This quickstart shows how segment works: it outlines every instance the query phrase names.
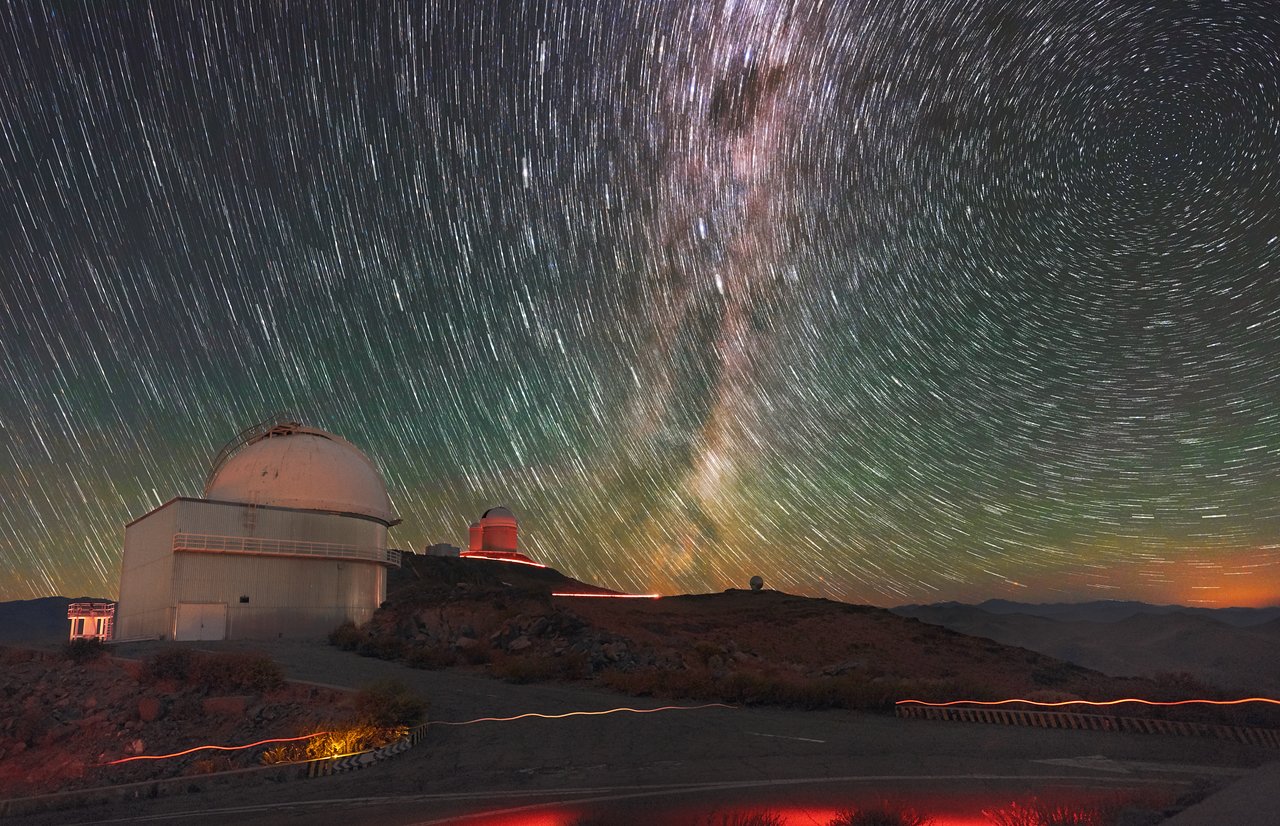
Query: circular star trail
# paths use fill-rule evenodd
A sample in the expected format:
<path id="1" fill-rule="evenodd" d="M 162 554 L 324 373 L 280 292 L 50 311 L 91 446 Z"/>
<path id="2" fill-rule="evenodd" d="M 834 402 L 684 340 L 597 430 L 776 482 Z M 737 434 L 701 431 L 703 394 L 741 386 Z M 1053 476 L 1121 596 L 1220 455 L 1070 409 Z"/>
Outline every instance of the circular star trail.
<path id="1" fill-rule="evenodd" d="M 741 588 L 753 573 L 786 590 L 884 604 L 1000 596 L 1040 601 L 1116 597 L 1222 605 L 1276 602 L 1280 588 L 1280 13 L 1271 2 L 888 2 L 465 3 L 6 3 L 0 11 L 0 239 L 5 251 L 0 289 L 0 598 L 116 593 L 123 523 L 176 495 L 197 495 L 212 455 L 241 428 L 282 410 L 348 437 L 381 464 L 403 523 L 392 536 L 400 548 L 463 539 L 468 522 L 491 504 L 513 507 L 529 554 L 578 577 L 639 592 Z"/>

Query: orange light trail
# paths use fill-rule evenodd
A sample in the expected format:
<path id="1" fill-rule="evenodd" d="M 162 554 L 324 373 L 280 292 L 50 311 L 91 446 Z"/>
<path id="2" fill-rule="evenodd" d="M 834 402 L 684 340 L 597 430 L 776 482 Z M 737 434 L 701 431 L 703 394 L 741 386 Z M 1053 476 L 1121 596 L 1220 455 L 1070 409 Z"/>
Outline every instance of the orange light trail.
<path id="1" fill-rule="evenodd" d="M 625 594 L 591 593 L 553 592 L 550 596 L 558 597 L 599 598 L 622 599 L 660 599 L 664 595 L 658 594 Z"/>
<path id="2" fill-rule="evenodd" d="M 284 743 L 310 739 L 330 733 L 328 732 L 317 732 L 310 734 L 287 738 L 271 738 L 244 745 L 234 746 L 210 745 L 203 745 L 170 754 L 158 755 L 142 755 L 118 759 L 99 765 L 115 765 L 128 762 L 142 760 L 158 760 L 175 758 L 199 751 L 206 750 L 235 751 L 272 743 Z"/>
<path id="3" fill-rule="evenodd" d="M 561 719 L 578 716 L 601 716 L 622 713 L 646 714 L 669 711 L 721 708 L 732 709 L 736 706 L 718 703 L 690 706 L 668 706 L 646 709 L 622 707 L 599 711 L 575 711 L 557 714 L 526 713 L 508 717 L 484 717 L 466 721 L 429 721 L 427 725 L 459 726 L 470 725 L 485 722 L 507 722 L 530 718 L 549 719 Z"/>
<path id="4" fill-rule="evenodd" d="M 897 705 L 911 704 L 932 707 L 945 707 L 961 705 L 996 706 L 1015 704 L 1024 704 L 1041 707 L 1061 707 L 1077 705 L 1096 707 L 1106 707 L 1127 704 L 1137 704 L 1162 707 L 1194 705 L 1230 706 L 1256 703 L 1280 705 L 1280 700 L 1260 697 L 1229 700 L 1192 699 L 1173 701 L 1154 701 L 1138 698 L 1127 698 L 1103 701 L 1074 700 L 1051 702 L 1037 701 L 1026 699 L 1008 699 L 996 701 L 961 700 L 937 703 L 913 699 L 895 701 Z"/>

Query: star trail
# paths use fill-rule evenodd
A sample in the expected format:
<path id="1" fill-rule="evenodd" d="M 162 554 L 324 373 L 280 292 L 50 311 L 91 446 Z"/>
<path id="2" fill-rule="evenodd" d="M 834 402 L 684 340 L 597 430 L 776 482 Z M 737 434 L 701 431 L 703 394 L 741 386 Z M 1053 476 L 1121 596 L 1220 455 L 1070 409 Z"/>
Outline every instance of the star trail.
<path id="1" fill-rule="evenodd" d="M 242 428 L 280 411 L 347 437 L 381 465 L 402 523 L 391 536 L 398 548 L 465 540 L 467 524 L 494 503 L 514 508 L 528 554 L 579 578 L 639 593 L 741 588 L 754 573 L 781 590 L 883 604 L 947 600 L 1128 598 L 1213 605 L 1280 603 L 1280 9 L 1270 0 L 1139 4 L 1107 0 L 672 1 L 361 3 L 46 3 L 11 0 L 0 9 L 0 503 L 0 599 L 116 594 L 124 523 L 176 495 L 198 495 L 213 454 Z"/>

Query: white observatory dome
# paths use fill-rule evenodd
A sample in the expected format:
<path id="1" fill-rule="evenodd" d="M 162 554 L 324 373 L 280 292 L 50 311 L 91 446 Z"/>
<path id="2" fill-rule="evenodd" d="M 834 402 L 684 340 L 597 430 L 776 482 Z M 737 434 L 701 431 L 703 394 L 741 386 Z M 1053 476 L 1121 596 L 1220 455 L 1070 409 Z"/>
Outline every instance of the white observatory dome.
<path id="1" fill-rule="evenodd" d="M 251 440 L 214 469 L 203 494 L 207 499 L 351 513 L 367 516 L 388 525 L 397 523 L 386 487 L 376 467 L 364 453 L 346 440 L 325 431 L 291 423 L 275 427 Z"/>

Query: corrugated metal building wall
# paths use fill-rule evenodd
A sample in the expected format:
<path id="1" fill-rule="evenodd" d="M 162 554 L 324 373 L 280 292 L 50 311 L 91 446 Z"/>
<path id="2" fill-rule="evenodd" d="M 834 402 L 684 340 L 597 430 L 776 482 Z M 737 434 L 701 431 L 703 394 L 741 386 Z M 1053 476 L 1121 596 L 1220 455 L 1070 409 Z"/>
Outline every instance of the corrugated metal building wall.
<path id="1" fill-rule="evenodd" d="M 172 537 L 175 532 L 179 501 L 173 501 L 126 526 L 119 601 L 113 638 L 120 640 L 169 635 L 172 629 L 174 600 L 172 595 L 173 571 Z"/>
<path id="2" fill-rule="evenodd" d="M 378 550 L 386 552 L 387 528 L 371 519 L 314 511 L 178 498 L 127 526 L 116 638 L 151 637 L 173 638 L 181 626 L 191 639 L 280 637 L 322 636 L 347 619 L 358 623 L 367 621 L 385 597 L 386 565 L 375 558 Z M 202 606 L 211 609 L 225 604 L 225 629 L 192 637 L 191 618 L 199 625 Z M 195 539 L 180 546 L 235 548 L 235 553 L 206 550 L 174 550 L 175 536 Z M 303 557 L 277 555 L 286 543 L 298 543 Z M 206 610 L 203 622 L 223 624 L 220 612 L 214 620 Z M 368 550 L 368 558 L 335 557 Z"/>

